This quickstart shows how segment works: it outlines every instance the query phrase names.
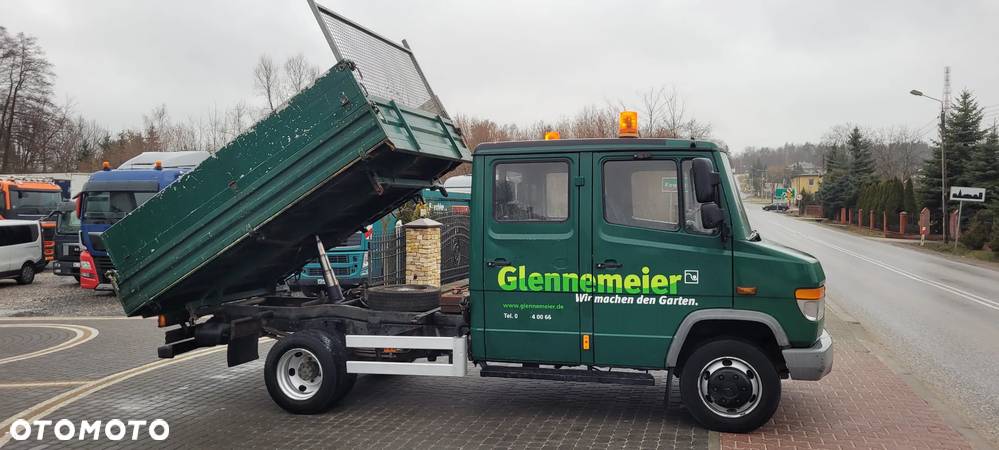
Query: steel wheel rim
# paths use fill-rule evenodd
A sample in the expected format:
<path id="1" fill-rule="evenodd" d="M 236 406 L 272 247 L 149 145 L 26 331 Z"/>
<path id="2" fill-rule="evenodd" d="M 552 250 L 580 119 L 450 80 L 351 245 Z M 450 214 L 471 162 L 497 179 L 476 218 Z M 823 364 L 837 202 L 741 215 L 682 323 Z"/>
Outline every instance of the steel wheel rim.
<path id="1" fill-rule="evenodd" d="M 737 418 L 742 417 L 754 411 L 761 401 L 762 387 L 758 372 L 754 367 L 744 360 L 734 357 L 727 356 L 714 359 L 705 365 L 699 373 L 698 387 L 700 399 L 713 413 L 726 418 Z M 737 372 L 743 375 L 734 383 L 740 387 L 746 387 L 748 391 L 741 391 L 741 395 L 748 395 L 748 401 L 735 405 L 724 405 L 719 403 L 729 399 L 724 394 L 733 394 L 733 392 L 719 392 L 719 383 L 729 384 L 716 379 L 720 376 L 733 375 L 738 376 Z"/>
<path id="2" fill-rule="evenodd" d="M 292 348 L 282 354 L 276 366 L 276 376 L 279 387 L 284 395 L 295 400 L 308 400 L 316 394 L 322 385 L 323 379 L 323 373 L 322 368 L 315 354 L 303 348 Z"/>

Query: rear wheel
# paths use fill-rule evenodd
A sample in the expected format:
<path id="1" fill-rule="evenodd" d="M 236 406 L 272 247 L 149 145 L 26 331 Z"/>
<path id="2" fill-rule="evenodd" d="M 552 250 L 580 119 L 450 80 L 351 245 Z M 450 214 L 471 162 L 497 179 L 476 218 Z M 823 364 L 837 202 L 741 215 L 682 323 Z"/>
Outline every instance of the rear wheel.
<path id="1" fill-rule="evenodd" d="M 35 277 L 35 271 L 34 266 L 30 263 L 26 263 L 22 268 L 19 275 L 16 279 L 17 284 L 24 285 L 32 283 Z"/>
<path id="2" fill-rule="evenodd" d="M 357 375 L 346 373 L 347 354 L 342 335 L 334 334 L 319 330 L 304 330 L 281 339 L 270 350 L 265 365 L 265 384 L 273 400 L 284 409 L 295 414 L 316 414 L 327 410 L 348 393 L 353 386 Z"/>
<path id="3" fill-rule="evenodd" d="M 773 362 L 756 346 L 746 341 L 735 339 L 718 339 L 701 344 L 684 362 L 680 378 L 681 396 L 685 405 L 695 419 L 704 426 L 714 431 L 741 433 L 752 431 L 769 421 L 779 404 L 781 392 L 780 380 Z"/>

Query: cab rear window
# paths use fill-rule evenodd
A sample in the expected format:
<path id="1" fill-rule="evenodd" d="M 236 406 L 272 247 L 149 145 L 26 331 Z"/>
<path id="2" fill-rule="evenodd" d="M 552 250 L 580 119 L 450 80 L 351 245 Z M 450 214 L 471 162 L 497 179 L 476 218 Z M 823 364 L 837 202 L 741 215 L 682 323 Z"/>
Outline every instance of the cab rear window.
<path id="1" fill-rule="evenodd" d="M 499 163 L 494 166 L 493 212 L 496 222 L 560 222 L 568 219 L 569 207 L 569 164 L 565 161 L 546 161 L 542 162 L 521 162 Z"/>

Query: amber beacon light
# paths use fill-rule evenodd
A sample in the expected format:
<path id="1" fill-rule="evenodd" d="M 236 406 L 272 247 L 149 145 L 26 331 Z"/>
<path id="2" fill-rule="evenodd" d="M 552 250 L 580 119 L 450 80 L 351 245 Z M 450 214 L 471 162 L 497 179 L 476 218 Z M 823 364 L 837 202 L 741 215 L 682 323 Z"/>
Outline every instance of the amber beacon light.
<path id="1" fill-rule="evenodd" d="M 638 114 L 634 111 L 621 111 L 619 118 L 619 138 L 638 138 Z"/>

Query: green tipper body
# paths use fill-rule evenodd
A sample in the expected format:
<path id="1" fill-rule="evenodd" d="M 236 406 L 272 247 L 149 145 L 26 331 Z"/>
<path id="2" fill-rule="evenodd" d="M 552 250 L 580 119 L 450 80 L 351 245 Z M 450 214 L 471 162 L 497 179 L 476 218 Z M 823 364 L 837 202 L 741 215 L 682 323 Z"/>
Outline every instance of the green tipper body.
<path id="1" fill-rule="evenodd" d="M 797 307 L 795 289 L 822 286 L 825 278 L 818 261 L 806 254 L 757 239 L 742 208 L 725 150 L 708 141 L 653 139 L 592 139 L 483 144 L 474 153 L 470 271 L 472 352 L 474 360 L 660 369 L 667 366 L 667 353 L 682 321 L 692 312 L 704 309 L 759 311 L 774 318 L 786 333 L 791 347 L 808 347 L 817 341 L 823 329 L 822 320 L 808 320 Z M 687 166 L 693 158 L 709 158 L 721 176 L 721 203 L 728 228 L 724 240 L 720 233 L 693 229 L 700 219 Z M 756 295 L 735 295 L 737 285 L 756 288 Z M 673 208 L 666 221 L 659 217 L 666 208 Z"/>
<path id="2" fill-rule="evenodd" d="M 349 61 L 338 64 L 276 112 L 267 117 L 104 233 L 103 238 L 117 271 L 113 278 L 120 302 L 128 315 L 182 314 L 184 310 L 272 292 L 276 283 L 316 256 L 315 234 L 330 246 L 401 205 L 462 162 L 470 162 L 470 153 L 450 121 L 437 115 L 396 105 L 393 101 L 365 95 Z"/>

